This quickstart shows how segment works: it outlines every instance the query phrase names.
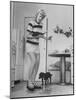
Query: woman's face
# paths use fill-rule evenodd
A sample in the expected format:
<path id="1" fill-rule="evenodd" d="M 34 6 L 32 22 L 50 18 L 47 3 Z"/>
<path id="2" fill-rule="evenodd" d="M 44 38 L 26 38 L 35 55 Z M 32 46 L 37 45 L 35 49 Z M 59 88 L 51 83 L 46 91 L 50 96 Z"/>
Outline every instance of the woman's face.
<path id="1" fill-rule="evenodd" d="M 37 22 L 40 23 L 41 23 L 41 22 L 43 19 L 41 14 L 39 13 L 37 17 Z"/>

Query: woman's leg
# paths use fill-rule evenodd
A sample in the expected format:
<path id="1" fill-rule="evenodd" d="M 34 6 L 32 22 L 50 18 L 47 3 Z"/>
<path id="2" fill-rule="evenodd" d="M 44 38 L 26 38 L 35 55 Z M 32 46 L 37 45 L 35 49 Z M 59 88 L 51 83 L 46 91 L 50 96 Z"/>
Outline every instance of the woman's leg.
<path id="1" fill-rule="evenodd" d="M 32 80 L 35 81 L 36 76 L 39 68 L 40 60 L 40 54 L 36 54 L 35 52 L 35 60 L 36 58 L 35 64 L 33 70 L 32 74 L 33 72 L 32 76 Z"/>
<path id="2" fill-rule="evenodd" d="M 30 65 L 29 74 L 28 86 L 32 88 L 34 87 L 33 81 L 32 76 L 33 78 L 33 72 L 35 64 L 35 59 L 36 61 L 35 54 L 31 52 L 30 54 L 29 52 L 29 57 L 31 61 Z"/>

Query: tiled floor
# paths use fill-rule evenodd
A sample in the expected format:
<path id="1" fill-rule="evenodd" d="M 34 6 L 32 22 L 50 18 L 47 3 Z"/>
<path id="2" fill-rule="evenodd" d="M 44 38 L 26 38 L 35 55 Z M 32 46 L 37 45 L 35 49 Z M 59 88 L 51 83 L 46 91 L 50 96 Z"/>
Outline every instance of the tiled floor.
<path id="1" fill-rule="evenodd" d="M 59 84 L 61 85 L 54 84 L 46 86 L 46 88 L 40 89 L 36 89 L 36 90 L 32 92 L 28 90 L 27 90 L 26 86 L 26 82 L 22 82 L 16 85 L 15 86 L 12 90 L 11 88 L 11 98 L 24 97 L 28 97 L 41 96 L 47 96 L 60 95 L 73 94 L 73 86 L 71 85 L 63 85 Z"/>

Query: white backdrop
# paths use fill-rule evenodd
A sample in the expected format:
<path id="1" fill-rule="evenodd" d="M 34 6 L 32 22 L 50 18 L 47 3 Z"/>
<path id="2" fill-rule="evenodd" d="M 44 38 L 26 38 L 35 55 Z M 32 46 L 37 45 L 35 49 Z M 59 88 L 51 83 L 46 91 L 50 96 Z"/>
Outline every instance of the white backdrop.
<path id="1" fill-rule="evenodd" d="M 10 32 L 10 19 L 9 21 L 10 17 L 10 5 L 9 1 L 11 0 L 1 0 L 0 3 L 0 13 L 1 11 L 0 18 L 0 35 L 1 33 L 0 40 L 0 99 L 3 100 L 8 100 L 9 98 L 9 94 L 10 90 L 9 92 L 10 82 L 10 77 L 9 79 L 10 73 L 9 73 L 10 71 L 10 60 L 9 62 L 10 58 L 10 51 L 9 53 L 10 49 L 10 34 L 9 36 Z M 51 3 L 55 3 L 68 4 L 72 4 L 76 5 L 76 1 L 75 3 L 76 0 L 43 0 L 45 1 L 41 0 L 33 0 L 33 2 L 44 2 L 49 3 L 47 2 Z M 43 98 L 45 97 L 41 98 L 31 98 L 31 100 L 35 100 L 33 99 L 38 100 L 38 99 L 45 100 L 43 99 L 47 100 L 45 99 L 50 100 L 50 99 L 55 100 L 65 100 L 63 99 L 68 100 L 66 99 L 73 100 L 71 99 L 75 100 L 76 95 L 72 96 L 68 96 L 54 97 L 48 98 L 50 97 Z M 20 0 L 15 0 L 18 1 L 22 1 Z M 32 2 L 32 0 L 27 0 L 30 1 Z M 75 35 L 75 39 L 76 41 L 76 37 Z M 75 6 L 75 10 L 76 11 L 76 8 Z M 26 0 L 21 0 L 24 1 Z M 76 12 L 75 11 L 75 14 L 76 14 Z M 75 30 L 76 32 L 76 29 Z M 76 78 L 75 79 L 76 81 Z"/>

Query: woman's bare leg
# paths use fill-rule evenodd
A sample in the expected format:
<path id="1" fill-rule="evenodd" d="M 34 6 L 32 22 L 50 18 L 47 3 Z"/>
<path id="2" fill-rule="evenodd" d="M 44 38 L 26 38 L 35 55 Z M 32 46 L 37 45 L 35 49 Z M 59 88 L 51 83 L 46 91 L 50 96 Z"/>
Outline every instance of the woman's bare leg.
<path id="1" fill-rule="evenodd" d="M 29 77 L 28 84 L 32 89 L 34 86 L 32 77 L 33 75 L 33 73 L 32 73 L 34 69 L 36 58 L 35 59 L 35 54 L 33 53 L 29 53 L 29 55 L 31 62 L 29 72 Z"/>
<path id="2" fill-rule="evenodd" d="M 35 81 L 36 76 L 39 68 L 40 60 L 40 54 L 35 54 L 36 61 L 35 62 L 34 68 L 32 74 L 33 72 L 32 76 L 32 80 Z"/>

